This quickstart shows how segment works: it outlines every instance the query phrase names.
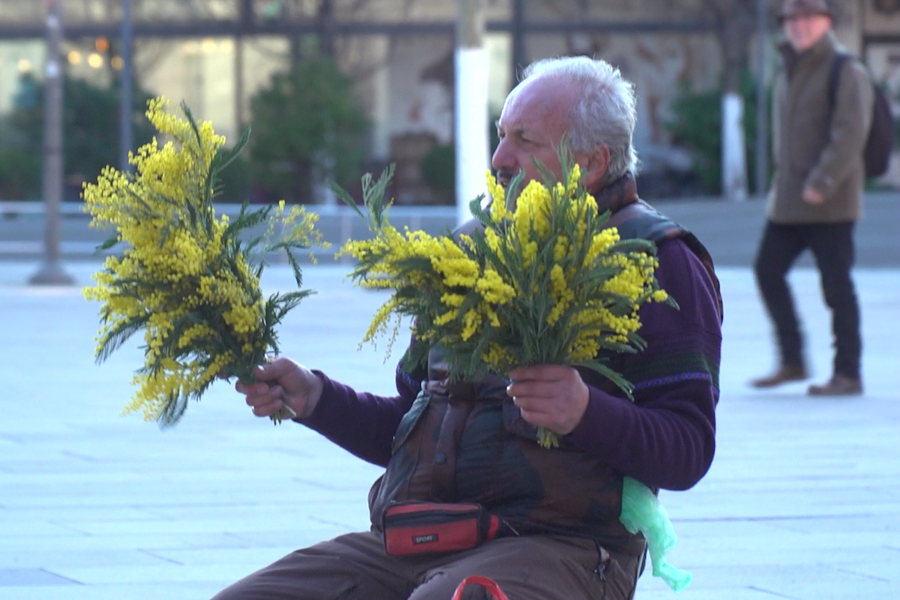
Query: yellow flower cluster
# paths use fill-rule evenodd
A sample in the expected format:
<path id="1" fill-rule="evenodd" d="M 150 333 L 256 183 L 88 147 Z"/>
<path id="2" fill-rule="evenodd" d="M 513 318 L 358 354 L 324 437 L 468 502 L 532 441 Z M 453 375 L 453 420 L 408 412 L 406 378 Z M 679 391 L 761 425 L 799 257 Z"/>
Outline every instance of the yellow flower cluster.
<path id="1" fill-rule="evenodd" d="M 359 285 L 393 290 L 393 295 L 377 312 L 364 342 L 387 330 L 387 321 L 395 316 L 394 340 L 401 316 L 412 316 L 415 337 L 428 345 L 441 344 L 452 377 L 476 380 L 491 371 L 504 375 L 517 366 L 540 364 L 565 364 L 590 366 L 609 376 L 630 394 L 630 385 L 603 363 L 603 354 L 641 349 L 639 308 L 647 302 L 668 299 L 655 280 L 655 246 L 644 240 L 620 240 L 617 229 L 606 227 L 607 215 L 598 213 L 597 201 L 581 187 L 579 165 L 565 169 L 563 182 L 530 181 L 518 195 L 512 207 L 503 188 L 488 172 L 487 185 L 492 201 L 489 209 L 483 210 L 477 200 L 470 205 L 481 227 L 473 233 L 433 237 L 421 232 L 399 232 L 387 222 L 383 186 L 363 186 L 373 239 L 349 242 L 342 251 L 359 261 L 353 275 Z M 541 440 L 552 440 L 545 431 Z"/>
<path id="2" fill-rule="evenodd" d="M 443 325 L 456 319 L 467 297 L 458 290 L 471 290 L 482 300 L 478 305 L 465 311 L 461 318 L 465 324 L 459 335 L 464 340 L 471 338 L 485 321 L 499 324 L 498 307 L 509 302 L 515 293 L 494 270 L 483 270 L 467 251 L 472 241 L 464 236 L 462 245 L 447 236 L 435 237 L 421 231 L 406 231 L 402 234 L 388 224 L 371 240 L 349 241 L 339 253 L 351 255 L 366 266 L 355 271 L 361 287 L 402 290 L 378 310 L 364 338 L 364 342 L 371 341 L 386 331 L 391 317 L 416 313 L 411 304 L 432 303 L 437 311 L 433 316 L 435 324 Z M 423 340 L 437 342 L 442 341 L 437 332 L 422 329 L 419 334 Z M 428 291 L 432 295 L 427 300 L 414 295 L 415 290 Z M 398 321 L 393 329 L 390 344 L 395 340 Z"/>
<path id="3" fill-rule="evenodd" d="M 210 122 L 197 123 L 183 105 L 184 119 L 168 112 L 165 98 L 151 99 L 146 116 L 167 141 L 163 146 L 155 139 L 129 156 L 135 173 L 124 173 L 107 166 L 96 183 L 85 185 L 83 196 L 94 227 L 116 229 L 106 248 L 124 242 L 123 255 L 107 257 L 103 270 L 94 275 L 95 286 L 84 289 L 85 298 L 102 303 L 96 354 L 99 362 L 105 359 L 132 335 L 143 329 L 145 362 L 132 381 L 138 390 L 124 412 L 142 411 L 145 419 L 172 426 L 182 415 L 189 398 L 198 399 L 218 375 L 250 378 L 252 367 L 265 361 L 267 353 L 278 349 L 275 327 L 285 313 L 311 292 L 299 291 L 264 299 L 259 285 L 267 251 L 286 249 L 300 287 L 300 271 L 290 249 L 305 248 L 319 239 L 313 228 L 317 215 L 306 214 L 301 207 L 293 207 L 286 213 L 284 203 L 248 213 L 246 204 L 234 223 L 225 214 L 217 218 L 211 200 L 219 173 L 241 149 L 246 137 L 230 152 L 222 150 L 226 139 L 215 134 Z M 248 249 L 262 239 L 244 245 L 238 233 L 266 219 L 270 227 L 258 257 L 251 257 Z M 276 226 L 283 228 L 280 237 L 272 234 Z"/>
<path id="4" fill-rule="evenodd" d="M 484 218 L 486 247 L 506 267 L 504 274 L 522 302 L 516 304 L 523 312 L 518 315 L 506 315 L 504 321 L 527 323 L 525 328 L 506 338 L 497 331 L 485 332 L 493 338 L 507 339 L 520 350 L 504 354 L 490 346 L 483 359 L 501 373 L 518 365 L 546 363 L 567 364 L 590 363 L 604 349 L 610 349 L 620 344 L 633 346 L 640 323 L 637 310 L 647 301 L 666 301 L 667 295 L 655 285 L 654 271 L 658 264 L 654 255 L 641 248 L 630 251 L 622 245 L 616 228 L 605 228 L 606 216 L 598 214 L 596 199 L 579 187 L 581 170 L 576 163 L 567 173 L 564 181 L 553 184 L 530 181 L 518 196 L 515 209 L 510 212 L 504 190 L 488 172 L 488 185 L 492 198 L 490 221 Z M 531 349 L 515 345 L 516 338 L 528 343 Z"/>

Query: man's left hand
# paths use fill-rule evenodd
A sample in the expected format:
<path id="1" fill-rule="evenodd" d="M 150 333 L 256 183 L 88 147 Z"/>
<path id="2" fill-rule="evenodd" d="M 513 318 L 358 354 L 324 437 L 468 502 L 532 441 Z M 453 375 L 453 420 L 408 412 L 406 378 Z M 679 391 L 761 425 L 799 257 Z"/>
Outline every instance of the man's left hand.
<path id="1" fill-rule="evenodd" d="M 507 393 L 520 409 L 524 419 L 533 425 L 546 428 L 560 435 L 567 435 L 576 428 L 586 411 L 589 399 L 589 389 L 575 368 L 562 365 L 538 365 L 529 367 L 520 367 L 510 372 L 509 376 L 512 382 L 507 388 Z"/>

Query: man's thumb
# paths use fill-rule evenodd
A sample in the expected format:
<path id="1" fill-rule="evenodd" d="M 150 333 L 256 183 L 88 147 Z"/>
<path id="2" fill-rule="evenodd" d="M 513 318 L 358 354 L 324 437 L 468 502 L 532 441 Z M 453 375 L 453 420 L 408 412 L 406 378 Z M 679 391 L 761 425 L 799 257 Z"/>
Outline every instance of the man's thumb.
<path id="1" fill-rule="evenodd" d="M 254 369 L 256 376 L 263 381 L 270 381 L 276 379 L 286 372 L 286 359 L 282 358 L 277 358 L 274 361 L 259 365 Z"/>

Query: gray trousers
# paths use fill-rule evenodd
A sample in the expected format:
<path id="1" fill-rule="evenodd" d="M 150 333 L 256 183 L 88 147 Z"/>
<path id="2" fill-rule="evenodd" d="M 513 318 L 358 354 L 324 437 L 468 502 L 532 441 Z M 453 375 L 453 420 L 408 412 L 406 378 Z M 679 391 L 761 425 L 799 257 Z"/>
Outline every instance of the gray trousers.
<path id="1" fill-rule="evenodd" d="M 394 557 L 384 553 L 382 535 L 371 532 L 360 532 L 345 535 L 290 554 L 230 586 L 215 596 L 214 600 L 450 600 L 461 581 L 472 574 L 493 578 L 511 600 L 629 600 L 633 597 L 637 579 L 642 568 L 642 558 L 610 554 L 590 540 L 557 536 L 531 536 L 498 538 L 472 550 L 449 554 L 408 557 Z M 480 586 L 468 586 L 462 597 L 467 600 L 485 600 L 492 597 Z"/>

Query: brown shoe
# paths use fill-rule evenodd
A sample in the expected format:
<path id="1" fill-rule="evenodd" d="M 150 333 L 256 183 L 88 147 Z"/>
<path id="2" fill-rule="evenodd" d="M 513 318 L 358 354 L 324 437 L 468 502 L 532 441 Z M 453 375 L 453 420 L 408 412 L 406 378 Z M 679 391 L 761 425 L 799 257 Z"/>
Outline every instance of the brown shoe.
<path id="1" fill-rule="evenodd" d="M 806 370 L 803 366 L 791 365 L 781 366 L 781 368 L 771 375 L 755 379 L 750 381 L 750 385 L 755 388 L 765 388 L 774 387 L 785 383 L 806 380 L 808 377 Z"/>
<path id="2" fill-rule="evenodd" d="M 847 377 L 836 373 L 830 380 L 823 385 L 811 385 L 808 389 L 808 394 L 812 396 L 849 396 L 862 395 L 863 389 L 861 380 Z"/>

